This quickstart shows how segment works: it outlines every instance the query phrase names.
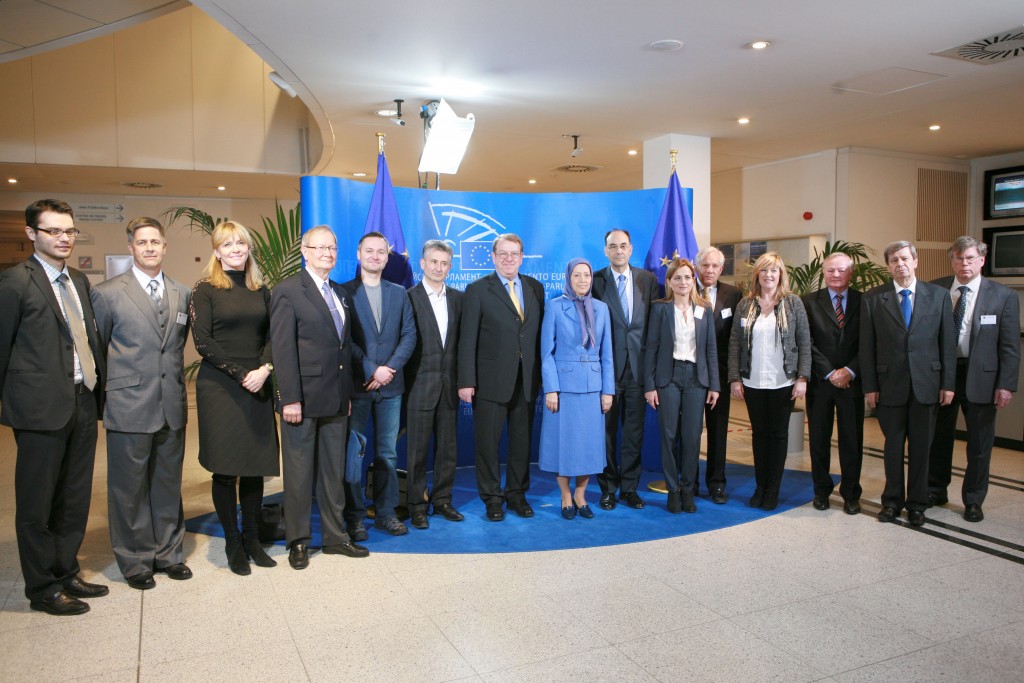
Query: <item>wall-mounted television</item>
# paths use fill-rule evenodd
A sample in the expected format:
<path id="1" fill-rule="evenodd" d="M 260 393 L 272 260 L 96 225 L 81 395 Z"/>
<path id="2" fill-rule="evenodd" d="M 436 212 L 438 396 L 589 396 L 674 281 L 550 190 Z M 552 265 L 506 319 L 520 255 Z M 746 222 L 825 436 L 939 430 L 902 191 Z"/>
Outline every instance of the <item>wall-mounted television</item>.
<path id="1" fill-rule="evenodd" d="M 988 275 L 995 276 L 1017 276 L 1024 275 L 1024 225 L 993 228 L 987 228 L 983 230 L 983 240 L 989 246 L 985 266 Z"/>
<path id="2" fill-rule="evenodd" d="M 984 175 L 984 219 L 989 220 L 1024 216 L 1024 166 L 987 170 Z"/>

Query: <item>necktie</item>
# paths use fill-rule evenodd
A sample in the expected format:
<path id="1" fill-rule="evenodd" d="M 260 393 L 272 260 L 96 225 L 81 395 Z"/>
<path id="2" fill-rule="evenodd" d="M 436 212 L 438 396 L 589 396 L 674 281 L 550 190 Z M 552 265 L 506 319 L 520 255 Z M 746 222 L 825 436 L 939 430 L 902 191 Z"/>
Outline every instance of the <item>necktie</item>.
<path id="1" fill-rule="evenodd" d="M 900 308 L 907 328 L 909 329 L 912 316 L 912 309 L 910 297 L 911 293 L 910 289 L 904 289 L 899 292 L 901 297 Z"/>
<path id="2" fill-rule="evenodd" d="M 625 317 L 627 324 L 629 324 L 631 312 L 628 303 L 628 298 L 626 288 L 626 278 L 624 274 L 619 274 L 617 288 L 618 294 Z"/>
<path id="3" fill-rule="evenodd" d="M 334 297 L 333 297 L 328 283 L 326 281 L 322 286 L 322 292 L 329 309 L 331 315 L 334 322 L 339 339 L 343 339 L 343 324 L 341 315 L 334 302 Z"/>
<path id="4" fill-rule="evenodd" d="M 154 303 L 159 303 L 161 299 L 159 295 L 158 282 L 154 279 L 148 283 L 149 296 Z"/>
<path id="5" fill-rule="evenodd" d="M 845 324 L 845 317 L 842 304 L 843 295 L 838 293 L 835 297 L 835 314 L 838 326 L 841 330 Z"/>
<path id="6" fill-rule="evenodd" d="M 515 309 L 521 321 L 525 320 L 523 310 L 515 291 L 515 282 L 510 280 L 508 283 L 508 290 Z"/>
<path id="7" fill-rule="evenodd" d="M 72 335 L 75 349 L 78 354 L 83 374 L 83 382 L 87 388 L 91 390 L 95 387 L 97 379 L 95 369 L 95 362 L 90 348 L 82 314 L 69 288 L 67 273 L 62 273 L 57 277 L 65 312 Z"/>
<path id="8" fill-rule="evenodd" d="M 959 341 L 962 331 L 966 309 L 967 297 L 970 290 L 968 286 L 959 286 L 960 296 L 955 306 L 953 311 L 955 327 L 957 334 L 957 338 Z"/>

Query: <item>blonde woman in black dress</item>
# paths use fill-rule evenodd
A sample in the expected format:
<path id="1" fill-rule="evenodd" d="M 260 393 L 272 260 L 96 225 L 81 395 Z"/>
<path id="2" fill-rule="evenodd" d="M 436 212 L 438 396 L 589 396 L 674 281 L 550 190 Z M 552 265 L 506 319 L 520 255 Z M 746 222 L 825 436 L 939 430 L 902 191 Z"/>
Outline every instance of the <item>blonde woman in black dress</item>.
<path id="1" fill-rule="evenodd" d="M 277 565 L 264 551 L 258 539 L 257 523 L 263 495 L 263 477 L 279 475 L 279 452 L 270 376 L 272 369 L 269 336 L 269 291 L 251 257 L 252 237 L 241 223 L 226 221 L 217 225 L 212 233 L 213 254 L 193 292 L 190 311 L 195 347 L 202 357 L 196 387 L 201 465 L 213 474 L 212 495 L 215 511 L 224 529 L 226 554 L 231 571 L 240 575 L 250 575 L 249 559 L 262 568 Z M 241 505 L 241 534 L 238 525 L 238 501 Z"/>

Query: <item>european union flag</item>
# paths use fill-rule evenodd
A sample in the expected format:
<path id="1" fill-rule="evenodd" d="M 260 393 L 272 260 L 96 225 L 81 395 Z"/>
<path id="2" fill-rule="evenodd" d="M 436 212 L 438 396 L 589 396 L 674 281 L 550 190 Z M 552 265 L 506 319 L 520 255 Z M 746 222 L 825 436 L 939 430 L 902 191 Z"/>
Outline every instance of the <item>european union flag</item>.
<path id="1" fill-rule="evenodd" d="M 460 248 L 461 270 L 489 270 L 493 269 L 493 261 L 491 257 L 492 249 L 492 243 L 480 241 L 464 241 L 460 243 Z"/>
<path id="2" fill-rule="evenodd" d="M 686 202 L 674 167 L 669 180 L 667 192 L 663 206 L 651 244 L 644 263 L 644 268 L 655 274 L 660 285 L 664 286 L 666 268 L 673 258 L 682 257 L 692 261 L 699 251 L 694 234 L 690 210 Z"/>
<path id="3" fill-rule="evenodd" d="M 378 156 L 377 175 L 363 235 L 376 231 L 384 235 L 388 242 L 390 249 L 389 258 L 382 275 L 384 279 L 408 288 L 414 284 L 412 270 L 397 207 L 392 183 L 384 154 L 380 152 Z M 358 266 L 356 276 L 360 275 Z"/>

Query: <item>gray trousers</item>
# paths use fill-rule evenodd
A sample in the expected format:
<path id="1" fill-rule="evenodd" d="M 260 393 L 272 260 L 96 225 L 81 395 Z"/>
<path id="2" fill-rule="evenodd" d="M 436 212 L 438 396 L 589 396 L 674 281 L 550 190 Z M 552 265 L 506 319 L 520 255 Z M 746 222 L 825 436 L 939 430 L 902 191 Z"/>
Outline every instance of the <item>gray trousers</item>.
<path id="1" fill-rule="evenodd" d="M 182 467 L 184 452 L 184 429 L 171 429 L 166 425 L 156 433 L 133 433 L 107 430 L 108 490 L 108 521 L 113 552 L 122 575 L 126 577 L 184 562 L 183 543 L 185 529 L 181 496 Z"/>
<path id="2" fill-rule="evenodd" d="M 311 521 L 313 484 L 316 478 L 316 494 L 320 515 L 320 522 L 324 546 L 350 542 L 342 518 L 342 513 L 345 502 L 344 481 L 348 416 L 334 416 L 317 418 L 305 418 L 298 425 L 281 421 L 282 454 L 284 493 L 284 513 L 288 548 L 299 542 L 308 543 L 312 537 Z"/>

